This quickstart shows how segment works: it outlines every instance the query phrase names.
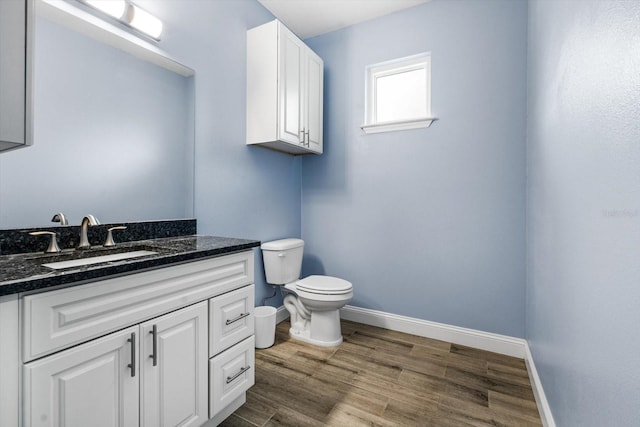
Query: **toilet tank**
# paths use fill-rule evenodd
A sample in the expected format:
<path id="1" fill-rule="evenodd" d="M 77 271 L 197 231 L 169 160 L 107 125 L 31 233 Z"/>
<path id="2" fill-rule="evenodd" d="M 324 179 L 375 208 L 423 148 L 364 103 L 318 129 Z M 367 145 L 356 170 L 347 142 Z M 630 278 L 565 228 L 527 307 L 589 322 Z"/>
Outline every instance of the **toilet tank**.
<path id="1" fill-rule="evenodd" d="M 300 278 L 304 246 L 304 241 L 300 239 L 289 238 L 263 243 L 261 246 L 267 283 L 274 285 L 282 285 L 291 283 Z"/>

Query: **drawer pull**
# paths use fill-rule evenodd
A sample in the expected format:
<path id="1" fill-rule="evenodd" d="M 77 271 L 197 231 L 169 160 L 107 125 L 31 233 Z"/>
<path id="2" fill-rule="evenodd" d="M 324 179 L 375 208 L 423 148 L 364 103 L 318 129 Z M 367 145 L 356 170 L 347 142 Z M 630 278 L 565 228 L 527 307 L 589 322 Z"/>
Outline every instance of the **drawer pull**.
<path id="1" fill-rule="evenodd" d="M 126 340 L 131 343 L 131 363 L 127 365 L 131 370 L 131 377 L 135 377 L 136 373 L 135 363 L 136 357 L 136 336 L 135 332 L 132 332 L 130 338 Z"/>
<path id="2" fill-rule="evenodd" d="M 226 380 L 226 383 L 229 384 L 241 375 L 250 369 L 250 366 L 245 366 L 247 367 L 242 367 L 239 372 L 232 376 L 228 376 Z"/>
<path id="3" fill-rule="evenodd" d="M 248 311 L 247 313 L 243 313 L 241 314 L 237 317 L 233 319 L 226 320 L 225 324 L 228 325 L 229 325 L 238 321 L 250 315 L 250 314 Z"/>
<path id="4" fill-rule="evenodd" d="M 152 366 L 157 366 L 157 325 L 154 324 L 151 331 L 148 332 L 153 335 L 152 342 L 152 353 L 149 357 L 153 360 Z"/>

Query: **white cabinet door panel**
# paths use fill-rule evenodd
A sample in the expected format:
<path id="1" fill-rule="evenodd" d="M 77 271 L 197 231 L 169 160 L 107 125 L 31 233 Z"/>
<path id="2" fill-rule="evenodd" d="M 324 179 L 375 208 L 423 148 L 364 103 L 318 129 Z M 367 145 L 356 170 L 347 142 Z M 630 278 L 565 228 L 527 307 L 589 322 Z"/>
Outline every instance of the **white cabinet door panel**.
<path id="1" fill-rule="evenodd" d="M 301 114 L 303 90 L 302 59 L 305 47 L 299 39 L 282 27 L 280 29 L 280 77 L 281 81 L 280 92 L 280 140 L 295 144 L 299 144 L 302 139 L 302 114 Z"/>
<path id="2" fill-rule="evenodd" d="M 142 385 L 141 396 L 141 427 L 174 427 L 199 426 L 207 420 L 207 391 L 208 387 L 207 372 L 208 343 L 207 328 L 207 301 L 202 302 L 152 320 L 141 325 L 142 342 L 141 347 L 141 381 Z"/>
<path id="3" fill-rule="evenodd" d="M 306 106 L 307 138 L 308 148 L 319 154 L 323 153 L 323 62 L 321 58 L 308 48 L 306 54 L 306 74 L 307 78 L 306 83 Z"/>
<path id="4" fill-rule="evenodd" d="M 25 426 L 40 427 L 122 427 L 137 426 L 139 416 L 138 355 L 135 349 L 138 344 L 129 340 L 138 336 L 139 327 L 135 326 L 99 339 L 25 365 L 24 372 L 24 388 Z M 136 372 L 132 372 L 131 359 Z"/>

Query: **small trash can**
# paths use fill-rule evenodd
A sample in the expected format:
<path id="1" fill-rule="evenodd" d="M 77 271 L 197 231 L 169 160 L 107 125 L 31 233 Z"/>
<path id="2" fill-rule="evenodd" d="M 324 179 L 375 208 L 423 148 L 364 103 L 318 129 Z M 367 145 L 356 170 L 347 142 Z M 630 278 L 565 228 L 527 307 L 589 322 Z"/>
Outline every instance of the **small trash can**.
<path id="1" fill-rule="evenodd" d="M 262 349 L 270 347 L 274 344 L 275 338 L 276 316 L 277 309 L 275 307 L 267 306 L 259 306 L 254 308 L 255 330 L 255 348 Z"/>

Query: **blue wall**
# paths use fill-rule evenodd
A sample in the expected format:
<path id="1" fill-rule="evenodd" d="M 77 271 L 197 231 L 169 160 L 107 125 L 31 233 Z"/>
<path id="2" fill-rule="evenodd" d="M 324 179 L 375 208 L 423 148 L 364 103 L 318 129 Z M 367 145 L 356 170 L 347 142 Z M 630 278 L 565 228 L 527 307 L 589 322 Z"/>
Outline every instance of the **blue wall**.
<path id="1" fill-rule="evenodd" d="M 640 342 L 638 333 L 640 314 L 640 2 L 588 1 L 531 1 L 529 9 L 528 166 L 528 250 L 527 335 L 557 426 L 637 426 L 640 421 Z"/>
<path id="2" fill-rule="evenodd" d="M 254 0 L 179 1 L 167 0 L 150 0 L 139 4 L 166 20 L 167 31 L 163 38 L 162 47 L 178 59 L 196 70 L 195 81 L 195 215 L 198 221 L 198 232 L 204 234 L 241 237 L 265 241 L 285 237 L 299 237 L 301 233 L 300 208 L 300 179 L 301 159 L 282 153 L 245 145 L 246 68 L 246 31 L 273 19 L 272 15 Z M 255 250 L 256 304 L 261 304 L 263 297 L 272 291 L 265 284 L 261 252 Z M 281 298 L 274 298 L 268 304 L 281 305 Z"/>
<path id="3" fill-rule="evenodd" d="M 195 212 L 201 233 L 267 240 L 300 235 L 307 241 L 304 274 L 325 273 L 350 279 L 355 285 L 354 305 L 466 327 L 522 337 L 526 335 L 558 426 L 633 426 L 640 420 L 639 315 L 640 297 L 640 145 L 640 2 L 533 0 L 523 1 L 495 0 L 439 0 L 307 41 L 325 60 L 325 155 L 302 159 L 245 145 L 245 31 L 274 18 L 254 0 L 137 0 L 139 4 L 163 19 L 167 25 L 160 47 L 194 69 L 195 128 L 186 131 L 195 133 Z M 359 128 L 364 118 L 364 66 L 425 51 L 432 52 L 433 112 L 440 120 L 427 129 L 364 136 Z M 65 128 L 41 112 L 60 113 L 61 97 L 56 91 L 63 81 L 40 74 L 36 102 L 36 146 L 0 156 L 0 216 L 19 185 L 49 186 L 62 170 L 50 161 L 60 155 L 56 147 L 38 139 L 60 138 Z M 267 293 L 260 253 L 256 250 L 257 304 Z M 47 202 L 19 207 L 27 218 L 54 213 Z M 52 72 L 57 58 L 41 51 L 35 64 Z M 83 195 L 71 190 L 58 193 L 67 204 L 81 201 Z M 80 159 L 92 157 L 79 146 L 72 150 Z M 178 182 L 188 193 L 193 182 Z M 68 176 L 87 179 L 87 171 Z M 165 196 L 169 205 L 182 199 Z M 191 202 L 176 203 L 187 211 Z"/>
<path id="4" fill-rule="evenodd" d="M 519 337 L 524 337 L 525 251 L 525 172 L 526 44 L 527 4 L 520 1 L 437 1 L 307 40 L 308 44 L 325 60 L 325 155 L 302 159 L 302 235 L 306 242 L 304 274 L 323 273 L 349 279 L 354 285 L 353 305 L 423 319 Z M 432 54 L 432 111 L 440 119 L 427 129 L 365 135 L 359 127 L 364 119 L 364 66 L 426 51 Z"/>

